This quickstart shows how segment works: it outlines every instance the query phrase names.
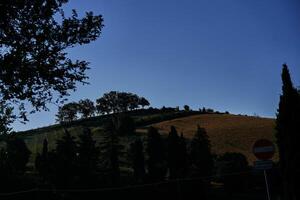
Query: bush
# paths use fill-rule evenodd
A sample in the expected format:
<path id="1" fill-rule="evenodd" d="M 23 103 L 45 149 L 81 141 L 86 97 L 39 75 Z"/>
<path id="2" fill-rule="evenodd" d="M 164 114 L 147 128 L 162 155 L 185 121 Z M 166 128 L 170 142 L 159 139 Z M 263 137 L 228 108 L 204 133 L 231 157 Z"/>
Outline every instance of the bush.
<path id="1" fill-rule="evenodd" d="M 190 107 L 188 105 L 184 105 L 184 109 L 186 112 L 190 111 Z"/>
<path id="2" fill-rule="evenodd" d="M 232 195 L 234 192 L 241 191 L 246 188 L 247 184 L 247 178 L 249 170 L 250 169 L 248 163 L 247 159 L 243 154 L 239 153 L 225 153 L 217 159 L 216 166 L 216 170 L 218 175 L 220 179 L 224 184 L 225 190 L 226 191 L 228 195 Z"/>

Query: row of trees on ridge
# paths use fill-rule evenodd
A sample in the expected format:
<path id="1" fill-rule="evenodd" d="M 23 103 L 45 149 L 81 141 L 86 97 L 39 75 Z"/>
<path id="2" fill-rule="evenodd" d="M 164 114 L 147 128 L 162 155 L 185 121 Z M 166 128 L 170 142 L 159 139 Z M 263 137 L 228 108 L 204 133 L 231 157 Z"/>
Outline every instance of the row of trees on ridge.
<path id="1" fill-rule="evenodd" d="M 124 92 L 111 91 L 111 92 L 105 94 L 100 98 L 96 100 L 96 105 L 92 100 L 88 99 L 84 99 L 77 102 L 73 102 L 65 104 L 59 108 L 58 112 L 56 116 L 58 122 L 69 122 L 78 119 L 78 114 L 83 118 L 88 118 L 93 116 L 97 113 L 102 114 L 119 113 L 137 109 L 141 107 L 143 108 L 150 105 L 149 101 L 145 98 L 132 93 Z"/>

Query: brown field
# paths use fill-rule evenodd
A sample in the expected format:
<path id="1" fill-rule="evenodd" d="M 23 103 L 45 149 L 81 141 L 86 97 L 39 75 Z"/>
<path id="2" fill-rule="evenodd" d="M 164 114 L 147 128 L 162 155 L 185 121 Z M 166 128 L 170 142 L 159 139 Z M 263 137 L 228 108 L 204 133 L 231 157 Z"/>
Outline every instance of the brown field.
<path id="1" fill-rule="evenodd" d="M 239 152 L 244 154 L 248 158 L 249 164 L 252 164 L 254 160 L 256 160 L 252 152 L 252 146 L 254 142 L 258 139 L 265 138 L 271 140 L 275 142 L 274 134 L 275 130 L 275 119 L 266 118 L 252 117 L 237 115 L 209 114 L 204 114 L 200 115 L 196 115 L 167 121 L 151 125 L 158 128 L 161 134 L 168 134 L 171 125 L 175 126 L 178 132 L 183 134 L 186 138 L 191 139 L 195 132 L 198 124 L 206 129 L 208 135 L 210 139 L 213 153 L 217 154 L 221 154 L 227 152 Z M 273 160 L 278 160 L 278 155 L 276 154 Z"/>

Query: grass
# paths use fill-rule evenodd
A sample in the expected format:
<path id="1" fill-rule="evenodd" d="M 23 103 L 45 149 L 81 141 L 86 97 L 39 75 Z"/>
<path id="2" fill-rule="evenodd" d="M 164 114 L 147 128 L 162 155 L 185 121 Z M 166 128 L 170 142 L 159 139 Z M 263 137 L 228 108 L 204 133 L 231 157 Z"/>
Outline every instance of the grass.
<path id="1" fill-rule="evenodd" d="M 208 135 L 211 141 L 212 149 L 213 153 L 218 154 L 222 154 L 226 152 L 239 152 L 244 154 L 247 158 L 251 165 L 256 159 L 252 152 L 252 146 L 257 139 L 265 138 L 275 142 L 275 136 L 274 138 L 275 128 L 275 120 L 268 118 L 251 117 L 238 115 L 222 114 L 202 114 L 200 115 L 196 115 L 165 121 L 157 123 L 151 125 L 158 128 L 161 133 L 166 135 L 169 131 L 171 125 L 175 126 L 179 133 L 183 133 L 186 138 L 191 139 L 195 133 L 198 124 L 206 129 Z M 273 160 L 278 160 L 278 154 L 276 154 Z M 143 128 L 138 131 L 142 132 L 146 132 L 144 128 Z"/>

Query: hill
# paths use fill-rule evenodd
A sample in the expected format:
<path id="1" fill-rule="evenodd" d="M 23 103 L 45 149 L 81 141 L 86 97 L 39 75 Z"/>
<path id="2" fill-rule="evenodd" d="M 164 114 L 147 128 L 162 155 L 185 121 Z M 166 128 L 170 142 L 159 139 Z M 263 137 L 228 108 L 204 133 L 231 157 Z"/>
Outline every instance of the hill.
<path id="1" fill-rule="evenodd" d="M 252 117 L 238 115 L 222 114 L 200 114 L 200 112 L 194 111 L 187 112 L 170 110 L 162 111 L 158 109 L 153 110 L 140 110 L 127 113 L 134 119 L 138 127 L 137 130 L 137 134 L 145 136 L 147 127 L 152 126 L 158 128 L 161 133 L 166 136 L 168 133 L 172 125 L 176 127 L 179 133 L 182 132 L 187 139 L 191 139 L 195 132 L 198 124 L 206 129 L 211 141 L 212 149 L 213 153 L 220 154 L 227 152 L 240 152 L 247 156 L 249 162 L 251 165 L 255 158 L 252 153 L 252 145 L 257 139 L 266 138 L 275 141 L 274 135 L 275 119 Z M 102 137 L 102 129 L 103 123 L 111 116 L 105 115 L 75 121 L 64 125 L 58 124 L 17 133 L 18 137 L 23 138 L 32 153 L 30 161 L 32 165 L 37 152 L 41 152 L 43 140 L 47 138 L 49 142 L 49 148 L 52 149 L 56 146 L 56 140 L 61 138 L 66 127 L 72 135 L 76 136 L 82 133 L 82 127 L 89 127 L 94 134 L 94 138 L 99 142 Z M 122 137 L 123 143 L 127 146 L 134 140 L 136 136 Z M 275 155 L 275 160 L 278 160 L 278 155 Z"/>
<path id="2" fill-rule="evenodd" d="M 166 121 L 157 123 L 151 125 L 159 129 L 162 134 L 168 134 L 171 125 L 175 126 L 180 134 L 181 131 L 186 138 L 191 139 L 195 132 L 198 124 L 205 128 L 211 141 L 212 149 L 213 153 L 217 154 L 221 154 L 227 152 L 239 152 L 244 154 L 248 158 L 249 164 L 252 164 L 254 160 L 256 160 L 252 152 L 252 146 L 254 142 L 258 139 L 265 138 L 275 142 L 274 134 L 275 120 L 268 118 L 253 117 L 237 115 L 223 114 L 200 114 Z M 273 160 L 278 160 L 278 155 L 276 154 Z M 145 130 L 141 129 L 140 131 L 142 132 Z"/>
<path id="3" fill-rule="evenodd" d="M 54 149 L 56 145 L 56 141 L 62 137 L 64 132 L 64 129 L 68 129 L 71 135 L 76 136 L 80 135 L 82 132 L 84 127 L 88 127 L 93 131 L 94 139 L 98 142 L 102 140 L 103 124 L 112 116 L 108 115 L 103 115 L 99 116 L 93 117 L 86 119 L 82 119 L 67 123 L 48 126 L 16 133 L 17 137 L 23 138 L 29 149 L 32 153 L 30 159 L 30 165 L 32 166 L 37 153 L 41 152 L 42 148 L 43 140 L 47 137 L 50 150 Z M 163 110 L 159 109 L 142 109 L 128 112 L 126 114 L 132 117 L 138 127 L 144 127 L 150 124 L 173 119 L 199 114 L 199 112 L 195 111 L 191 111 L 187 112 L 183 111 L 176 111 L 173 109 L 169 109 L 167 108 Z M 134 140 L 136 136 L 134 135 L 132 136 L 123 136 L 121 139 L 123 143 L 127 146 Z M 1 141 L 3 136 L 0 136 L 0 149 L 3 144 Z"/>

